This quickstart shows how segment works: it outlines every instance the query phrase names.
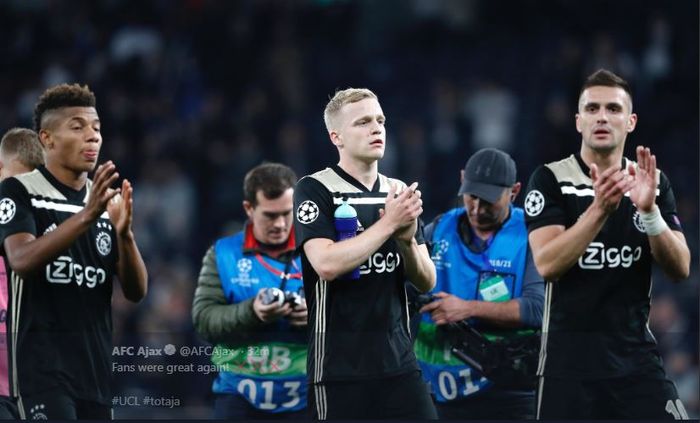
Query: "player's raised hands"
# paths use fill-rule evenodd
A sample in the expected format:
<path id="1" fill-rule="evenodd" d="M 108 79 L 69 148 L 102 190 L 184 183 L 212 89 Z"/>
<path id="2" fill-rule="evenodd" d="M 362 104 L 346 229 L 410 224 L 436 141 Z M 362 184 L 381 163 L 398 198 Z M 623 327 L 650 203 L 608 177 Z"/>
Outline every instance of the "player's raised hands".
<path id="1" fill-rule="evenodd" d="M 601 208 L 607 214 L 614 212 L 618 207 L 622 198 L 627 191 L 629 191 L 632 185 L 632 178 L 625 174 L 618 165 L 613 166 L 600 173 L 596 164 L 590 164 L 590 174 L 593 184 L 594 196 L 594 200 L 593 204 Z"/>
<path id="2" fill-rule="evenodd" d="M 651 154 L 650 149 L 638 145 L 636 149 L 637 163 L 636 169 L 631 163 L 628 167 L 629 174 L 633 179 L 633 183 L 630 192 L 630 199 L 641 212 L 651 212 L 655 202 L 657 185 L 656 178 L 656 159 L 655 155 Z"/>
<path id="3" fill-rule="evenodd" d="M 116 191 L 121 191 L 121 195 L 117 194 L 107 203 L 107 209 L 110 220 L 115 227 L 116 232 L 120 236 L 126 236 L 130 234 L 132 228 L 133 216 L 133 188 L 128 180 L 123 179 L 121 189 Z"/>
<path id="4" fill-rule="evenodd" d="M 396 195 L 397 187 L 392 185 L 386 198 L 385 208 L 380 211 L 380 217 L 389 219 L 394 226 L 395 236 L 401 240 L 410 241 L 414 235 L 417 228 L 417 219 L 423 212 L 422 206 L 421 193 L 417 188 L 419 183 L 415 182 Z"/>
<path id="5" fill-rule="evenodd" d="M 111 160 L 98 166 L 95 172 L 92 186 L 89 193 L 87 202 L 85 206 L 86 211 L 91 220 L 95 220 L 106 210 L 108 202 L 119 193 L 119 189 L 110 188 L 117 180 L 119 176 L 115 165 Z"/>

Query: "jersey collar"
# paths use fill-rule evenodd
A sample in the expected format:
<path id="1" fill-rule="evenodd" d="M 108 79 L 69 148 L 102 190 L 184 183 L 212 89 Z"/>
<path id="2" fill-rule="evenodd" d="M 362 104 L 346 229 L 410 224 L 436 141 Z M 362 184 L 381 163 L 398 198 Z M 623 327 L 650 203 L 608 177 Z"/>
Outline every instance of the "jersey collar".
<path id="1" fill-rule="evenodd" d="M 68 199 L 75 200 L 83 201 L 87 193 L 87 184 L 83 186 L 80 190 L 76 190 L 60 182 L 43 164 L 37 168 L 46 179 L 60 192 Z"/>
<path id="2" fill-rule="evenodd" d="M 336 164 L 329 167 L 343 179 L 363 192 L 371 192 L 373 193 L 380 192 L 380 178 L 377 174 L 377 178 L 371 190 L 368 190 L 367 187 L 360 182 L 352 176 L 346 172 Z"/>
<path id="3" fill-rule="evenodd" d="M 584 162 L 580 154 L 580 152 L 576 152 L 574 156 L 581 169 L 583 173 L 587 175 L 587 176 L 590 175 L 590 169 L 588 165 Z M 621 159 L 621 168 L 624 172 L 626 168 L 628 163 L 629 162 L 627 158 L 623 156 Z"/>

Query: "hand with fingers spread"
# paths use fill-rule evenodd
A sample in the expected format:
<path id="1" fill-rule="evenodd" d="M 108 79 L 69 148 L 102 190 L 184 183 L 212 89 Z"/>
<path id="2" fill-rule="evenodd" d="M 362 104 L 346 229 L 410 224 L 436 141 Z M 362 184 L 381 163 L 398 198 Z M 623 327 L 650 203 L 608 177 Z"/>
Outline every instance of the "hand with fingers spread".
<path id="1" fill-rule="evenodd" d="M 111 187 L 117 180 L 120 175 L 116 171 L 116 167 L 112 160 L 100 165 L 95 172 L 92 185 L 87 202 L 84 208 L 91 220 L 97 219 L 106 209 L 109 201 L 119 193 L 119 189 L 112 189 Z"/>
<path id="2" fill-rule="evenodd" d="M 131 234 L 133 217 L 133 189 L 129 181 L 125 179 L 122 183 L 121 191 L 121 195 L 117 194 L 107 203 L 107 209 L 110 220 L 115 227 L 118 236 L 127 236 Z"/>
<path id="3" fill-rule="evenodd" d="M 646 213 L 651 212 L 655 202 L 657 185 L 656 178 L 656 156 L 651 154 L 650 149 L 639 145 L 636 149 L 637 161 L 637 165 L 636 169 L 631 163 L 628 168 L 628 171 L 633 180 L 632 187 L 630 191 L 630 199 L 640 211 Z"/>
<path id="4" fill-rule="evenodd" d="M 614 212 L 618 207 L 622 198 L 626 192 L 630 190 L 632 183 L 631 178 L 622 171 L 619 165 L 613 166 L 600 173 L 596 164 L 591 164 L 590 171 L 590 176 L 593 182 L 594 198 L 593 205 L 600 208 L 608 215 Z"/>
<path id="5" fill-rule="evenodd" d="M 409 243 L 415 234 L 417 227 L 417 219 L 423 212 L 422 206 L 421 193 L 417 188 L 419 183 L 415 182 L 396 196 L 396 187 L 392 185 L 386 199 L 385 209 L 380 210 L 380 217 L 390 219 L 394 226 L 394 234 L 395 238 Z"/>

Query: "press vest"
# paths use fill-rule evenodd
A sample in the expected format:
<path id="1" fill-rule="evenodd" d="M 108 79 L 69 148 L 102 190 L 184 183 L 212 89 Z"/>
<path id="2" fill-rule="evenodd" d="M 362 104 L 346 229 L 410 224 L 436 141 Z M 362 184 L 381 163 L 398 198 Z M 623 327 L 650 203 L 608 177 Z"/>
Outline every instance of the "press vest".
<path id="1" fill-rule="evenodd" d="M 238 394 L 245 398 L 252 406 L 262 411 L 274 413 L 300 410 L 306 407 L 306 331 L 292 328 L 285 318 L 275 323 L 246 333 L 240 342 L 216 345 L 212 355 L 212 362 L 220 373 L 213 383 L 213 391 L 217 393 Z M 243 252 L 244 231 L 232 236 L 218 240 L 215 245 L 216 260 L 223 291 L 228 303 L 233 304 L 255 297 L 261 288 L 280 288 L 282 275 L 287 271 L 289 278 L 284 289 L 288 291 L 300 292 L 302 285 L 299 257 L 295 258 L 287 270 L 286 262 L 275 260 L 261 254 Z"/>
<path id="2" fill-rule="evenodd" d="M 497 301 L 505 301 L 521 296 L 527 256 L 527 233 L 522 209 L 511 207 L 510 217 L 492 239 L 484 253 L 474 253 L 464 244 L 459 231 L 459 217 L 465 213 L 464 208 L 455 208 L 444 214 L 435 226 L 432 239 L 433 243 L 432 259 L 435 263 L 437 274 L 436 286 L 433 292 L 444 291 L 466 300 Z M 438 402 L 445 402 L 472 395 L 490 386 L 491 382 L 482 377 L 476 380 L 470 367 L 450 354 L 450 346 L 441 332 L 432 320 L 429 313 L 423 312 L 415 345 L 415 352 L 424 377 L 431 386 Z"/>

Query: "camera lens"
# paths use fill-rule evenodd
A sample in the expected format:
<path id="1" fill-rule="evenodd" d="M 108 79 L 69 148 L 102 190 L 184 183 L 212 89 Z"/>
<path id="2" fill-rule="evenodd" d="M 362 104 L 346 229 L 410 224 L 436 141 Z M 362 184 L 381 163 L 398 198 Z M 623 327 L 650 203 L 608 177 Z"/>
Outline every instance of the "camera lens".
<path id="1" fill-rule="evenodd" d="M 268 305 L 277 302 L 281 306 L 285 300 L 285 295 L 280 289 L 272 287 L 274 288 L 268 288 L 264 289 L 261 295 L 261 300 L 264 305 Z"/>

